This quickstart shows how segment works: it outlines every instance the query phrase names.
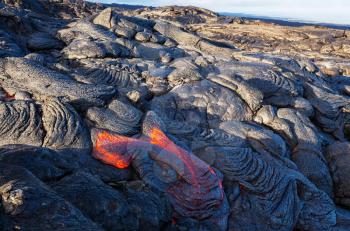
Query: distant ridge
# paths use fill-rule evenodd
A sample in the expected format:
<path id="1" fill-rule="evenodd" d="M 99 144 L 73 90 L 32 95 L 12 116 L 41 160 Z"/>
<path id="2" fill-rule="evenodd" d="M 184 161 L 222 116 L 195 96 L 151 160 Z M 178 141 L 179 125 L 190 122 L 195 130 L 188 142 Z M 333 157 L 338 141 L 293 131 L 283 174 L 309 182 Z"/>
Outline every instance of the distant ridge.
<path id="1" fill-rule="evenodd" d="M 103 3 L 102 5 L 106 7 L 117 7 L 123 9 L 132 10 L 136 10 L 141 8 L 150 7 L 148 8 L 153 8 L 155 7 L 140 5 L 132 5 L 126 4 L 110 3 Z"/>
<path id="2" fill-rule="evenodd" d="M 274 23 L 278 25 L 287 26 L 297 27 L 304 26 L 320 26 L 327 27 L 335 29 L 348 30 L 350 30 L 350 25 L 344 24 L 325 23 L 310 21 L 306 21 L 295 19 L 283 18 L 258 15 L 241 13 L 223 12 L 216 12 L 221 16 L 226 16 L 239 17 L 244 19 L 253 20 L 260 20 L 265 22 Z M 106 7 L 116 7 L 122 9 L 131 10 L 135 10 L 143 8 L 149 8 L 151 9 L 158 8 L 153 6 L 137 5 L 122 4 L 114 3 L 102 3 L 101 5 L 105 6 Z"/>
<path id="3" fill-rule="evenodd" d="M 244 19 L 253 20 L 260 20 L 266 22 L 273 23 L 284 26 L 291 26 L 295 27 L 308 25 L 311 26 L 322 26 L 336 29 L 349 30 L 350 30 L 350 25 L 337 24 L 329 23 L 323 23 L 310 21 L 306 21 L 294 19 L 283 18 L 264 16 L 254 15 L 252 14 L 238 13 L 220 12 L 218 13 L 222 16 L 226 16 L 239 17 Z"/>

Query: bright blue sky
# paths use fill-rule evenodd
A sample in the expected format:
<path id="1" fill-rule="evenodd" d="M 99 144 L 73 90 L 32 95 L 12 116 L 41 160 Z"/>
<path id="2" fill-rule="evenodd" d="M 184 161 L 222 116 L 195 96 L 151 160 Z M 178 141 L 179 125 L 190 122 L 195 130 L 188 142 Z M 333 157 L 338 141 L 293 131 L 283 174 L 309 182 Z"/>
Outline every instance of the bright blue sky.
<path id="1" fill-rule="evenodd" d="M 191 5 L 204 7 L 219 12 L 227 12 L 253 14 L 264 16 L 289 18 L 310 21 L 344 24 L 350 24 L 350 0 L 89 0 L 91 1 L 107 3 L 133 4 L 137 4 L 153 6 L 176 5 Z"/>

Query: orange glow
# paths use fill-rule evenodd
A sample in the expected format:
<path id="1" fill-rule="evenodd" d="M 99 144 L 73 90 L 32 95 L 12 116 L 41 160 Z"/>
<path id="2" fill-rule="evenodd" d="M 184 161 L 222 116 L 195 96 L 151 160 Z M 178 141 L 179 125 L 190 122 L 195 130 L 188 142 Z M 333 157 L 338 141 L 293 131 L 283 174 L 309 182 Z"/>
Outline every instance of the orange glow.
<path id="1" fill-rule="evenodd" d="M 167 151 L 169 153 L 176 156 L 184 165 L 186 170 L 189 172 L 190 178 L 182 176 L 187 180 L 200 192 L 202 187 L 206 188 L 208 182 L 203 182 L 199 177 L 205 175 L 203 171 L 209 171 L 211 175 L 217 177 L 215 170 L 195 156 L 193 156 L 188 152 L 175 144 L 158 128 L 152 128 L 149 134 L 149 138 L 143 137 L 136 139 L 118 135 L 110 134 L 106 131 L 100 132 L 97 136 L 96 144 L 93 151 L 93 156 L 107 164 L 111 165 L 117 168 L 122 169 L 129 167 L 131 163 L 133 153 L 129 153 L 127 149 L 128 145 L 131 147 L 136 145 L 140 145 L 140 148 L 144 148 L 143 143 L 145 144 L 149 143 Z M 223 188 L 221 180 L 217 178 L 217 183 L 220 189 Z M 223 198 L 223 191 L 222 196 Z"/>
<path id="2" fill-rule="evenodd" d="M 153 144 L 158 146 L 172 153 L 178 157 L 185 165 L 189 171 L 191 175 L 195 185 L 198 185 L 197 177 L 196 173 L 195 168 L 190 157 L 189 153 L 172 142 L 161 130 L 157 128 L 153 128 L 150 133 L 151 144 Z"/>
<path id="3" fill-rule="evenodd" d="M 9 100 L 14 100 L 15 99 L 15 95 L 10 95 L 8 92 L 4 91 L 5 95 L 5 98 Z"/>
<path id="4" fill-rule="evenodd" d="M 173 142 L 158 128 L 152 128 L 147 135 L 137 139 L 118 135 L 111 134 L 105 131 L 99 132 L 96 137 L 95 146 L 93 150 L 93 156 L 105 163 L 120 169 L 128 168 L 133 160 L 136 168 L 142 179 L 142 174 L 145 169 L 140 166 L 142 163 L 148 164 L 144 167 L 150 167 L 153 161 L 158 161 L 166 163 L 177 173 L 177 180 L 171 183 L 167 184 L 165 188 L 161 184 L 159 189 L 168 194 L 174 207 L 174 219 L 172 219 L 172 224 L 176 224 L 178 216 L 184 216 L 193 217 L 200 220 L 207 216 L 206 207 L 210 210 L 218 209 L 221 204 L 224 203 L 224 193 L 221 180 L 216 171 L 203 161 L 193 154 L 178 146 Z M 145 171 L 152 171 L 151 167 Z M 157 172 L 153 172 L 154 176 L 156 177 Z M 145 180 L 152 180 L 152 176 L 151 178 Z M 153 156 L 146 156 L 148 154 Z"/>
<path id="5" fill-rule="evenodd" d="M 109 145 L 107 146 L 113 145 L 113 147 L 118 146 L 126 146 L 128 143 L 136 141 L 134 139 L 122 136 L 116 135 L 112 135 L 104 131 L 97 135 L 97 138 L 95 147 L 93 151 L 93 155 L 98 159 L 99 159 L 107 164 L 109 164 L 116 167 L 120 169 L 128 168 L 131 162 L 131 157 L 128 157 L 128 155 L 122 155 L 125 153 L 119 153 L 116 151 L 109 151 L 105 146 Z"/>

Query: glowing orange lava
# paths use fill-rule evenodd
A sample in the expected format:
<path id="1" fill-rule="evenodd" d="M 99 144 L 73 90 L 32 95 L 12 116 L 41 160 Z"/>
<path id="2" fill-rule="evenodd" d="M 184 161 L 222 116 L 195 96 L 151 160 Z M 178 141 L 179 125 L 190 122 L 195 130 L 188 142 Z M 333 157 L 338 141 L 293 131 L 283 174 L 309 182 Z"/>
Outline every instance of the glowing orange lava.
<path id="1" fill-rule="evenodd" d="M 199 159 L 191 156 L 192 155 L 174 143 L 158 128 L 152 128 L 149 134 L 149 138 L 141 137 L 143 138 L 137 139 L 111 134 L 105 131 L 100 132 L 97 136 L 96 144 L 93 151 L 93 155 L 105 163 L 121 169 L 129 167 L 131 163 L 132 153 L 128 153 L 127 149 L 128 145 L 131 147 L 138 144 L 145 144 L 149 143 L 167 151 L 167 152 L 176 156 L 184 165 L 190 175 L 189 182 L 199 189 L 200 187 L 206 185 L 201 185 L 198 180 L 198 176 L 204 175 L 202 171 L 209 171 L 211 175 L 216 175 L 215 171 L 209 166 Z M 219 179 L 218 186 L 222 189 L 222 183 Z M 192 158 L 195 158 L 195 164 Z"/>
<path id="2" fill-rule="evenodd" d="M 176 225 L 176 218 L 182 216 L 195 218 L 201 220 L 208 216 L 208 211 L 213 211 L 221 208 L 221 204 L 226 203 L 224 200 L 224 193 L 221 180 L 216 171 L 201 159 L 172 142 L 161 130 L 156 127 L 150 129 L 147 135 L 137 139 L 113 134 L 103 131 L 97 134 L 95 146 L 93 150 L 93 156 L 105 163 L 120 169 L 129 167 L 132 161 L 142 178 L 143 171 L 153 170 L 151 168 L 147 169 L 150 165 L 151 161 L 159 161 L 168 164 L 182 179 L 167 185 L 164 189 L 162 184 L 159 188 L 169 195 L 174 208 L 174 215 L 172 223 Z M 150 177 L 145 180 L 151 180 L 154 178 Z M 143 169 L 142 163 L 146 164 Z M 219 221 L 214 223 L 221 223 Z"/>
<path id="3" fill-rule="evenodd" d="M 197 176 L 195 169 L 195 167 L 192 162 L 191 158 L 187 151 L 179 147 L 170 140 L 161 130 L 157 128 L 153 128 L 150 133 L 151 144 L 153 144 L 158 146 L 172 153 L 178 157 L 185 165 L 189 171 L 191 175 L 195 185 L 198 185 Z"/>
<path id="4" fill-rule="evenodd" d="M 135 141 L 134 139 L 122 136 L 116 135 L 112 135 L 108 133 L 105 130 L 97 135 L 96 145 L 95 146 L 95 150 L 93 151 L 93 155 L 104 162 L 120 169 L 128 168 L 131 162 L 131 158 L 125 155 L 114 150 L 114 151 L 107 150 L 107 148 L 105 147 L 112 146 L 113 148 L 117 145 L 120 146 L 124 146 L 128 145 L 128 143 Z"/>

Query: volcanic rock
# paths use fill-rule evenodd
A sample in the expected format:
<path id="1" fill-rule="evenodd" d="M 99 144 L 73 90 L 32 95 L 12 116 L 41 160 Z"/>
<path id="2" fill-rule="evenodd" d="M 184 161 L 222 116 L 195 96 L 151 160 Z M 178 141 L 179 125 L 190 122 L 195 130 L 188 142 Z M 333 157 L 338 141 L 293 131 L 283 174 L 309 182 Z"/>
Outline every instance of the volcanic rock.
<path id="1" fill-rule="evenodd" d="M 0 57 L 15 56 L 13 57 L 20 56 L 23 54 L 21 49 L 10 36 L 9 34 L 4 31 L 0 30 Z"/>
<path id="2" fill-rule="evenodd" d="M 291 168 L 284 166 L 263 153 L 259 154 L 253 153 L 251 149 L 241 148 L 216 148 L 205 150 L 216 154 L 216 161 L 213 165 L 224 173 L 227 181 L 238 181 L 241 186 L 240 188 L 241 194 L 235 196 L 231 206 L 235 208 L 234 213 L 230 219 L 232 226 L 240 230 L 239 226 L 240 222 L 235 223 L 235 219 L 239 219 L 242 215 L 248 224 L 256 224 L 256 226 L 265 230 L 289 230 L 298 220 L 298 225 L 302 229 L 309 227 L 314 230 L 319 229 L 325 230 L 335 225 L 336 222 L 335 207 L 333 203 L 326 193 L 318 189 L 301 174 Z M 248 214 L 255 214 L 259 219 L 244 217 L 248 209 Z M 298 184 L 295 182 L 300 182 L 302 194 L 298 196 L 297 191 Z M 314 217 L 312 213 L 317 211 L 320 213 Z M 239 200 L 243 201 L 249 205 L 240 204 Z M 261 215 L 258 211 L 264 211 Z M 250 219 L 254 219 L 254 221 L 249 222 Z M 247 190 L 249 194 L 243 192 Z M 289 198 L 286 202 L 283 200 Z M 259 174 L 264 171 L 263 175 Z M 305 203 L 301 202 L 305 199 Z"/>
<path id="3" fill-rule="evenodd" d="M 219 122 L 231 120 L 248 120 L 252 118 L 252 113 L 250 109 L 237 94 L 225 88 L 220 88 L 219 85 L 212 83 L 204 79 L 203 81 L 181 85 L 168 93 L 152 100 L 152 110 L 153 110 L 163 117 L 173 120 L 186 121 L 200 126 L 204 126 L 216 127 Z"/>
<path id="4" fill-rule="evenodd" d="M 6 58 L 8 59 L 1 60 L 4 70 L 5 77 L 2 79 L 4 87 L 8 86 L 27 91 L 33 94 L 36 98 L 41 99 L 46 96 L 63 97 L 73 103 L 78 104 L 81 106 L 88 105 L 102 105 L 104 101 L 111 97 L 115 94 L 115 90 L 113 88 L 103 85 L 91 85 L 80 83 L 65 75 L 45 67 L 34 61 L 23 58 Z"/>
<path id="5" fill-rule="evenodd" d="M 89 138 L 89 134 L 82 120 L 79 115 L 71 105 L 62 103 L 60 100 L 54 98 L 46 100 L 43 106 L 43 114 L 42 119 L 44 128 L 46 133 L 43 142 L 43 147 L 49 147 L 56 150 L 60 150 L 66 152 L 78 152 L 89 153 L 91 148 L 91 142 Z"/>
<path id="6" fill-rule="evenodd" d="M 142 113 L 137 109 L 118 100 L 113 100 L 108 106 L 108 108 L 97 108 L 95 107 L 88 109 L 87 114 L 88 119 L 94 122 L 95 127 L 102 128 L 100 129 L 105 129 L 121 134 L 125 135 L 129 134 L 130 135 L 135 134 L 138 132 L 142 115 Z"/>
<path id="7" fill-rule="evenodd" d="M 52 37 L 48 34 L 42 33 L 35 33 L 37 34 L 32 34 L 31 39 L 30 37 L 27 43 L 27 47 L 32 50 L 41 50 L 54 49 L 58 49 L 62 48 L 63 44 L 62 42 Z"/>
<path id="8" fill-rule="evenodd" d="M 49 181 L 53 181 L 61 178 L 68 174 L 75 168 L 77 164 L 68 162 L 63 156 L 56 152 L 52 150 L 45 148 L 26 145 L 6 145 L 1 147 L 0 152 L 0 157 L 1 163 L 12 165 L 20 166 L 27 169 L 39 179 L 45 182 Z"/>
<path id="9" fill-rule="evenodd" d="M 333 182 L 335 189 L 335 198 L 337 203 L 344 206 L 348 207 L 350 206 L 348 184 L 349 178 L 350 176 L 349 169 L 346 167 L 350 160 L 350 155 L 349 151 L 350 145 L 348 142 L 340 143 L 338 142 L 328 146 L 327 151 L 326 157 L 329 162 L 330 170 L 332 176 Z"/>
<path id="10" fill-rule="evenodd" d="M 10 144 L 16 144 L 41 145 L 43 136 L 42 123 L 39 117 L 39 111 L 35 104 L 31 102 L 21 101 L 16 101 L 12 102 L 0 102 L 0 123 L 2 128 L 1 131 L 1 145 Z"/>
<path id="11" fill-rule="evenodd" d="M 0 192 L 2 200 L 2 208 L 8 220 L 8 224 L 5 230 L 21 229 L 28 227 L 39 230 L 48 229 L 52 230 L 67 229 L 76 229 L 101 230 L 98 226 L 88 219 L 76 208 L 59 196 L 52 190 L 24 168 L 18 167 L 12 165 L 0 164 Z"/>
<path id="12" fill-rule="evenodd" d="M 131 208 L 138 220 L 140 230 L 148 230 L 153 229 L 158 230 L 166 224 L 171 222 L 173 210 L 169 201 L 164 195 L 160 195 L 154 192 L 151 188 L 146 186 L 143 182 L 139 181 L 130 181 L 122 188 L 129 204 Z"/>
<path id="13" fill-rule="evenodd" d="M 70 176 L 65 177 L 51 187 L 68 201 L 81 210 L 84 215 L 99 224 L 104 228 L 108 230 L 132 230 L 139 229 L 137 219 L 132 213 L 131 207 L 129 206 L 125 197 L 121 193 L 109 186 L 104 184 L 102 181 L 90 174 L 85 172 L 78 172 Z"/>
<path id="14" fill-rule="evenodd" d="M 350 32 L 346 27 L 339 29 L 313 25 L 278 22 L 223 16 L 205 9 L 187 6 L 148 7 L 91 3 L 80 0 L 0 0 L 0 230 L 7 230 L 230 230 L 246 231 L 275 230 L 309 230 L 314 231 L 349 230 L 350 224 L 349 152 L 350 130 Z"/>

